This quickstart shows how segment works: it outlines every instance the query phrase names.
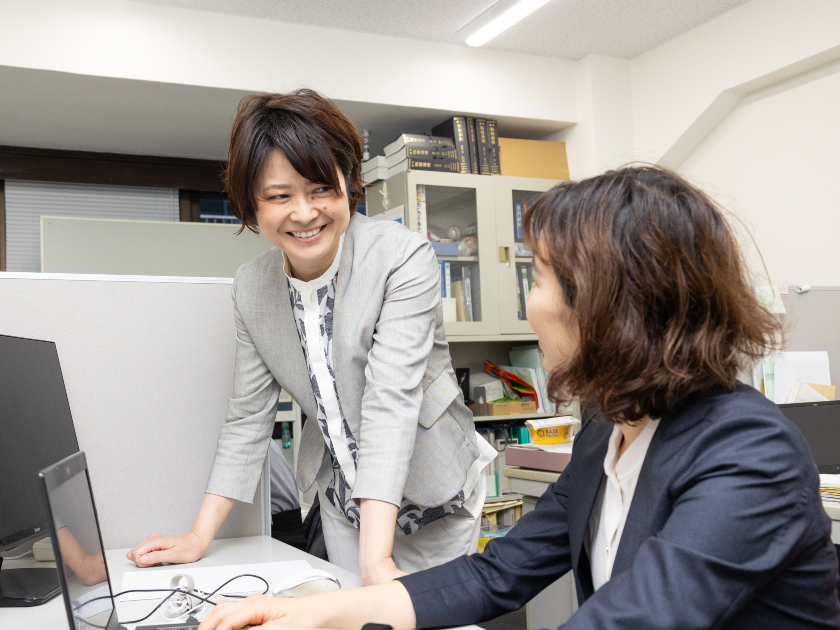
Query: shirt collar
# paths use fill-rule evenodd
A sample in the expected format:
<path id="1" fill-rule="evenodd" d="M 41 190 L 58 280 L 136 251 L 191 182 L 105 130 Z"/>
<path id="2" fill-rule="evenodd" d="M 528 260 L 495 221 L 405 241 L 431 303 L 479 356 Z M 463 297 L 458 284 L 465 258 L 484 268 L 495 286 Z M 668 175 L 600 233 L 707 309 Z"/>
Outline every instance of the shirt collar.
<path id="1" fill-rule="evenodd" d="M 324 274 L 308 282 L 292 277 L 290 273 L 289 262 L 284 252 L 284 262 L 283 271 L 292 287 L 301 292 L 303 286 L 307 284 L 311 285 L 316 291 L 321 288 L 328 285 L 337 274 L 343 250 L 343 245 L 345 234 L 342 234 L 340 238 L 339 247 L 334 260 L 331 265 Z"/>
<path id="2" fill-rule="evenodd" d="M 643 463 L 649 446 L 661 419 L 656 419 L 649 421 L 642 431 L 627 449 L 620 459 L 616 463 L 616 456 L 622 440 L 622 434 L 619 426 L 615 425 L 609 440 L 608 451 L 604 461 L 604 470 L 608 477 L 623 478 L 640 470 Z"/>

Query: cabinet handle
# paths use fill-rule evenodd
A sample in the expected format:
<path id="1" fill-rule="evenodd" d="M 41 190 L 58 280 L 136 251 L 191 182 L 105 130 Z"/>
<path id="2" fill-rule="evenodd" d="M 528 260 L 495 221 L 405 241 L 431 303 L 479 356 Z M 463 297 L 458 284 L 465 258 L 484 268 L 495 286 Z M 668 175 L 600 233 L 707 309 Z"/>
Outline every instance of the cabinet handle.
<path id="1" fill-rule="evenodd" d="M 499 257 L 499 263 L 506 263 L 507 266 L 510 266 L 510 247 L 504 247 L 500 246 L 498 249 Z"/>

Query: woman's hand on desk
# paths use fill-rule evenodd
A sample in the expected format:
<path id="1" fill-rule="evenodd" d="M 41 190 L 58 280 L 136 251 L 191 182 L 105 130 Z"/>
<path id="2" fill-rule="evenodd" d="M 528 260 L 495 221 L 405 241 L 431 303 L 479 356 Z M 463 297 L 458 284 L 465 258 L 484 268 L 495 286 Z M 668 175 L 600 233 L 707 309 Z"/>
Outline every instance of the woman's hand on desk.
<path id="1" fill-rule="evenodd" d="M 139 567 L 147 567 L 164 562 L 176 564 L 189 563 L 199 560 L 205 553 L 209 544 L 200 539 L 198 535 L 192 531 L 184 536 L 171 536 L 156 534 L 151 535 L 127 553 L 127 558 L 132 561 Z"/>
<path id="2" fill-rule="evenodd" d="M 195 562 L 204 556 L 220 527 L 235 503 L 234 499 L 206 493 L 192 529 L 186 536 L 172 536 L 153 534 L 128 552 L 127 557 L 139 567 L 147 567 L 163 562 L 179 564 Z"/>

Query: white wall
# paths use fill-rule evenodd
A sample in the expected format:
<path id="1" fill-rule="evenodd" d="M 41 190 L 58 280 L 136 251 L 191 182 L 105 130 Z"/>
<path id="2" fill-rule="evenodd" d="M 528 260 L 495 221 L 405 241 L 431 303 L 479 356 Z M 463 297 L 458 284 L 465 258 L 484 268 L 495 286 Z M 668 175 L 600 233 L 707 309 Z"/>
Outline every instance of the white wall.
<path id="1" fill-rule="evenodd" d="M 681 172 L 702 185 L 721 203 L 736 213 L 753 231 L 773 283 L 840 286 L 840 63 L 836 62 L 804 76 L 756 94 L 746 100 L 721 123 L 682 164 Z M 762 269 L 754 247 L 749 246 L 750 263 L 756 272 Z"/>
<path id="2" fill-rule="evenodd" d="M 598 55 L 589 55 L 575 63 L 575 83 L 578 117 L 578 123 L 543 139 L 566 142 L 571 179 L 580 179 L 626 163 L 634 157 L 632 88 L 631 79 L 631 62 Z"/>
<path id="3" fill-rule="evenodd" d="M 639 158 L 677 167 L 710 132 L 750 93 L 810 70 L 840 57 L 840 3 L 835 0 L 753 0 L 633 60 L 632 75 L 634 141 Z"/>

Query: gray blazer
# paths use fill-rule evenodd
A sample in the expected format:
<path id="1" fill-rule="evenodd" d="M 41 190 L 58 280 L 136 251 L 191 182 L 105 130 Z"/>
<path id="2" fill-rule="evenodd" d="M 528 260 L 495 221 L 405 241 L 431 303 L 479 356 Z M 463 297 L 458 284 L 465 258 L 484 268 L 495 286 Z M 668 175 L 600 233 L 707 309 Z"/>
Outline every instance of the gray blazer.
<path id="1" fill-rule="evenodd" d="M 345 234 L 338 275 L 334 316 L 333 354 L 337 388 L 342 411 L 360 449 L 353 499 L 371 498 L 399 505 L 404 497 L 423 507 L 438 506 L 453 498 L 464 485 L 468 469 L 478 457 L 472 413 L 466 408 L 452 368 L 442 320 L 439 272 L 433 249 L 425 238 L 393 221 L 377 221 L 355 214 Z M 274 248 L 238 269 L 233 288 L 237 341 L 234 388 L 206 491 L 246 502 L 253 501 L 273 428 L 276 404 L 281 387 L 295 399 L 308 418 L 300 438 L 297 483 L 304 492 L 312 486 L 326 452 L 324 440 L 316 422 L 316 404 L 291 307 L 282 251 Z"/>

